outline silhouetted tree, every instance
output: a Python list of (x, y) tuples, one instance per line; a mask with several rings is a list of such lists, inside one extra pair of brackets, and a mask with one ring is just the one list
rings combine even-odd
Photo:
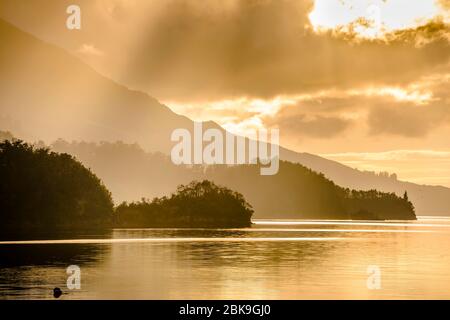
[(376, 190), (360, 191), (345, 189), (345, 207), (351, 219), (361, 219), (368, 220), (372, 219), (379, 220), (414, 220), (416, 219), (414, 207), (407, 197), (407, 195), (402, 198), (393, 193), (384, 193)]
[(96, 176), (68, 154), (58, 154), (42, 148), (35, 148), (30, 145), (19, 140), (12, 141), (4, 140), (0, 145), (0, 216), (2, 228), (33, 227), (53, 228), (58, 227), (97, 227), (110, 225), (113, 211), (113, 205), (110, 193)]
[(242, 195), (227, 188), (218, 186), (207, 180), (199, 182), (194, 181), (187, 185), (180, 185), (175, 193), (169, 197), (155, 198), (151, 202), (144, 199), (140, 202), (136, 202), (128, 204), (123, 202), (116, 210), (117, 223), (122, 226), (135, 227), (149, 227), (153, 226), (176, 227), (247, 227), (251, 225), (251, 217), (253, 213), (252, 207), (246, 201)]

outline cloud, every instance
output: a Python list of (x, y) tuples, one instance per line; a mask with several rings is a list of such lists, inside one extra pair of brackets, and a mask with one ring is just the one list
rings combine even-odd
[(448, 124), (449, 116), (448, 107), (441, 103), (435, 103), (425, 106), (417, 106), (406, 103), (402, 103), (391, 107), (383, 106), (378, 106), (371, 109), (368, 119), (368, 124), (370, 128), (370, 134), (375, 135), (386, 134), (391, 135), (395, 135), (413, 138), (419, 138), (425, 136), (438, 127), (444, 124)]
[(19, 26), (72, 51), (76, 51), (84, 44), (94, 44), (109, 54), (102, 59), (86, 60), (102, 73), (133, 88), (143, 90), (163, 101), (175, 101), (179, 103), (246, 98), (271, 99), (280, 95), (310, 94), (329, 89), (346, 90), (361, 86), (388, 86), (403, 85), (416, 79), (449, 62), (450, 56), (448, 41), (444, 39), (448, 34), (448, 25), (435, 23), (417, 30), (413, 28), (394, 35), (388, 43), (380, 41), (362, 41), (357, 44), (329, 33), (316, 33), (308, 16), (314, 7), (315, 0), (231, 0), (226, 2), (217, 0), (202, 1), (176, 0), (133, 1), (115, 0), (78, 0), (83, 13), (83, 27), (81, 32), (68, 34), (64, 26), (65, 6), (71, 1), (51, 0), (0, 0), (0, 16)]
[(306, 114), (299, 112), (298, 108), (292, 107), (287, 107), (273, 117), (268, 117), (264, 118), (264, 125), (271, 128), (274, 127), (279, 127), (283, 135), (288, 135), (296, 137), (300, 139), (303, 137), (308, 137), (325, 139), (333, 137), (341, 133), (351, 126), (352, 122), (351, 120), (346, 119), (336, 116), (327, 116), (312, 114)]
[(280, 127), (283, 142), (304, 141), (304, 138), (337, 139), (347, 136), (347, 129), (352, 128), (352, 140), (366, 144), (381, 135), (386, 136), (417, 140), (450, 126), (450, 96), (448, 90), (450, 78), (450, 66), (436, 73), (423, 77), (404, 86), (386, 87), (369, 86), (346, 90), (330, 89), (311, 94), (279, 96), (274, 99), (249, 99), (245, 98), (226, 100), (208, 103), (198, 103), (186, 104), (168, 103), (168, 106), (180, 113), (187, 114), (198, 120), (213, 120), (238, 134), (244, 134), (247, 129), (270, 127)]
[(419, 48), (429, 44), (433, 42), (441, 42), (443, 43), (447, 42), (447, 46), (450, 46), (450, 26), (448, 23), (444, 22), (443, 18), (438, 18), (436, 19), (416, 28), (411, 28), (397, 31), (390, 33), (386, 35), (386, 40), (390, 42), (394, 41), (401, 42), (412, 43)]
[(124, 75), (124, 82), (145, 90), (153, 92), (159, 97), (182, 101), (191, 100), (234, 98), (243, 96), (270, 99), (277, 95), (308, 93), (331, 88), (347, 89), (356, 86), (371, 84), (395, 84), (404, 83), (423, 75), (431, 69), (449, 61), (449, 48), (446, 41), (439, 39), (417, 49), (416, 43), (404, 41), (399, 35), (388, 43), (365, 41), (355, 44), (328, 34), (317, 34), (312, 32), (308, 14), (312, 7), (312, 2), (304, 1), (240, 1), (230, 10), (214, 10), (209, 7), (201, 8), (187, 1), (169, 1), (145, 31), (146, 35), (134, 49), (135, 54)]
[(439, 4), (445, 9), (449, 11), (450, 11), (450, 0), (439, 0)]
[(450, 96), (448, 90), (450, 79), (450, 73), (446, 73), (447, 67), (443, 73), (439, 73), (434, 76), (426, 77), (415, 83), (411, 84), (412, 87), (425, 88), (433, 93), (427, 102), (403, 100), (389, 103), (386, 100), (376, 101), (370, 106), (370, 110), (368, 116), (368, 124), (371, 135), (378, 135), (382, 134), (415, 138), (419, 138), (424, 137), (441, 127), (448, 127), (450, 124)]
[[(282, 99), (279, 100), (290, 102), (280, 106), (276, 112), (270, 115), (260, 116), (265, 126), (282, 128), (281, 135), (290, 140), (294, 137), (306, 136), (310, 137), (331, 139), (346, 136), (347, 129), (352, 128), (352, 132), (359, 137), (368, 141), (375, 139), (380, 135), (405, 139), (418, 139), (426, 137), (430, 134), (444, 128), (450, 127), (450, 96), (448, 90), (450, 78), (447, 67), (440, 72), (420, 79), (405, 86), (391, 87), (370, 87), (348, 90), (334, 90), (324, 91), (314, 95), (306, 95)], [(358, 140), (354, 135), (353, 140)]]
[(422, 46), (431, 42), (442, 39), (449, 42), (448, 31), (449, 16), (447, 0), (442, 0), (441, 4), (433, 0), (418, 1), (400, 0), (391, 0), (387, 1), (381, 0), (315, 0), (314, 10), (309, 15), (315, 31), (319, 33), (329, 33), (336, 37), (345, 39), (354, 42), (370, 41), (384, 43), (403, 41), (413, 43), (417, 46)]

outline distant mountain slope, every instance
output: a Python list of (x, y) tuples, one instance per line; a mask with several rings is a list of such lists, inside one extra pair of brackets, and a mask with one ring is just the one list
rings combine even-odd
[(50, 146), (53, 150), (73, 155), (97, 174), (111, 191), (117, 203), (124, 201), (135, 201), (143, 197), (151, 199), (172, 193), (178, 185), (188, 183), (193, 180), (201, 181), (207, 179), (241, 193), (254, 208), (256, 218), (271, 218), (275, 216), (281, 218), (336, 219), (387, 219), (410, 220), (415, 219), (414, 211), (407, 199), (403, 199), (391, 194), (383, 194), (375, 191), (365, 192), (352, 192), (339, 187), (321, 175), (299, 164), (282, 161), (278, 175), (268, 176), (261, 176), (258, 165), (224, 166), (220, 165), (204, 167), (177, 166), (173, 164), (168, 156), (144, 152), (139, 146), (120, 143), (68, 143), (60, 140)]
[(158, 150), (167, 150), (169, 139), (160, 139), (165, 136), (169, 137), (173, 129), (192, 126), (192, 121), (185, 117), (175, 114), (168, 108), (146, 94), (130, 90), (102, 76), (75, 57), (63, 50), (52, 45), (45, 43), (1, 20), (0, 21), (0, 97), (1, 109), (0, 126), (4, 129), (12, 131), (17, 135), (29, 139), (43, 139), (51, 142), (57, 138), (84, 140), (122, 140), (128, 142), (139, 142), (142, 146)]
[[(20, 138), (33, 141), (42, 139), (49, 143), (59, 138), (67, 140), (102, 141), (114, 141), (119, 140), (129, 143), (137, 143), (147, 150), (158, 151), (168, 154), (172, 146), (170, 135), (175, 128), (185, 128), (192, 131), (193, 123), (190, 119), (176, 114), (153, 98), (144, 93), (131, 90), (104, 77), (72, 55), (54, 45), (48, 44), (22, 31), (0, 19), (0, 129), (11, 131)], [(285, 149), (281, 149), (281, 159), (299, 163), (315, 171), (321, 172), (340, 186), (366, 190), (376, 188), (381, 191), (394, 192), (401, 196), (406, 189), (419, 214), (450, 214), (450, 188), (423, 186), (373, 176), (320, 157), (304, 153), (298, 153)], [(213, 122), (207, 122), (203, 126), (223, 129)]]
[(338, 185), (354, 189), (363, 190), (375, 189), (386, 192), (393, 192), (401, 196), (406, 190), (411, 200), (414, 204), (418, 215), (450, 215), (450, 189), (442, 186), (436, 186), (420, 185), (408, 182), (398, 180), (388, 177), (379, 176), (369, 172), (365, 172), (354, 169), (334, 161), (330, 160), (314, 155), (306, 153), (299, 153), (284, 149), (280, 149), (280, 157), (284, 160), (302, 164), (307, 167), (315, 171), (320, 172), (333, 181)]

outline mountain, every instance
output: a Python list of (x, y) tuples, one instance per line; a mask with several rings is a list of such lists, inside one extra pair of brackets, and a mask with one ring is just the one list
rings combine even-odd
[(373, 190), (364, 192), (345, 189), (337, 186), (321, 174), (315, 172), (299, 164), (281, 161), (279, 173), (271, 176), (261, 176), (259, 165), (221, 166), (175, 166), (168, 156), (146, 152), (136, 145), (128, 145), (120, 142), (112, 143), (105, 142), (98, 144), (93, 143), (75, 142), (69, 143), (59, 140), (50, 146), (52, 150), (73, 155), (99, 176), (111, 191), (117, 204), (123, 201), (134, 202), (138, 199), (136, 195), (144, 195), (148, 199), (170, 195), (180, 184), (187, 184), (191, 181), (209, 180), (238, 192), (253, 206), (256, 218), (272, 218), (276, 216), (283, 218), (327, 219), (352, 219), (415, 220), (414, 210), (407, 198), (400, 198), (393, 194), (381, 193)]
[(170, 137), (173, 128), (192, 127), (192, 121), (185, 117), (175, 114), (168, 108), (146, 94), (128, 89), (102, 76), (75, 57), (63, 50), (52, 45), (45, 43), (5, 22), (0, 19), (0, 96), (1, 110), (0, 127), (26, 139), (41, 139), (52, 141), (59, 137), (71, 140), (121, 140), (132, 143), (137, 142), (146, 147), (150, 147), (154, 150), (167, 150), (168, 141), (160, 138), (164, 136)]
[[(131, 90), (99, 74), (92, 68), (62, 49), (44, 42), (0, 19), (0, 129), (10, 131), (19, 137), (30, 141), (42, 139), (48, 143), (60, 138), (70, 141), (122, 141), (126, 143), (137, 143), (146, 150), (157, 151), (168, 154), (173, 145), (169, 137), (174, 129), (183, 128), (193, 131), (193, 122), (186, 117), (176, 114), (153, 98), (144, 93)], [(280, 152), (281, 159), (302, 164), (306, 167), (321, 173), (341, 186), (364, 190), (376, 189), (401, 195), (407, 191), (419, 214), (450, 215), (450, 189), (442, 187), (422, 186), (406, 182), (392, 180), (362, 172), (314, 155), (296, 152), (282, 148)], [(223, 129), (213, 122), (206, 122), (203, 127)]]

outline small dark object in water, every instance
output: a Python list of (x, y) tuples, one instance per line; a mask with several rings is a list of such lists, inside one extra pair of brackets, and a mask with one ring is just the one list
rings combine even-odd
[(62, 290), (59, 288), (57, 287), (53, 289), (53, 294), (54, 298), (59, 298), (62, 294)]

